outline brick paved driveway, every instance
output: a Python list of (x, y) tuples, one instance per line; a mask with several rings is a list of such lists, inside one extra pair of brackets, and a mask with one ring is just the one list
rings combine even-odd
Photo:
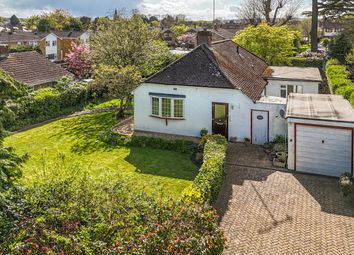
[(339, 192), (336, 179), (331, 178), (283, 172), (272, 169), (271, 163), (261, 148), (251, 145), (231, 144), (228, 153), (226, 171), (227, 175), (218, 200), (216, 204), (221, 218), (221, 226), (225, 233), (228, 247), (224, 254), (344, 254), (354, 254), (354, 209), (346, 198), (343, 198)]

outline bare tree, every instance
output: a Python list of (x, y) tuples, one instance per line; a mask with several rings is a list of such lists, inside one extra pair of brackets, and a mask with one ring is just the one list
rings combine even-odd
[(262, 21), (266, 21), (270, 25), (283, 25), (287, 23), (294, 18), (295, 15), (301, 5), (302, 0), (245, 0), (240, 9), (240, 16), (251, 24), (256, 25)]

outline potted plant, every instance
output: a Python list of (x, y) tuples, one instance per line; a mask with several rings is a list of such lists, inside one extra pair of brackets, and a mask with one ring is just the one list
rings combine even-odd
[(286, 165), (287, 157), (287, 153), (285, 152), (277, 152), (275, 157), (273, 159), (273, 166), (278, 167), (284, 168)]

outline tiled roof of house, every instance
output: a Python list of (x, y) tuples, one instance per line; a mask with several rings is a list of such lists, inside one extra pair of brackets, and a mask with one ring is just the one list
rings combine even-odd
[(57, 81), (64, 76), (72, 76), (72, 74), (60, 66), (52, 62), (47, 59), (42, 55), (34, 51), (28, 52), (10, 53), (8, 57), (0, 61), (0, 68), (12, 75), (15, 80), (22, 82), (30, 86), (34, 86)]
[(220, 88), (239, 89), (254, 102), (259, 99), (263, 90), (267, 83), (262, 77), (264, 70), (268, 67), (266, 62), (229, 40), (225, 41), (217, 42), (212, 44), (212, 49), (205, 44), (201, 45), (185, 56), (169, 65), (164, 69), (147, 79), (145, 83), (154, 83), (170, 85), (178, 85), (204, 87)]
[(41, 38), (37, 35), (31, 32), (17, 31), (10, 33), (12, 32), (7, 32), (3, 31), (5, 32), (0, 32), (0, 43), (2, 44), (11, 43), (22, 42), (35, 41), (39, 41), (40, 39)]
[(61, 38), (74, 38), (74, 39), (79, 37), (87, 31), (52, 31), (50, 32), (56, 35)]

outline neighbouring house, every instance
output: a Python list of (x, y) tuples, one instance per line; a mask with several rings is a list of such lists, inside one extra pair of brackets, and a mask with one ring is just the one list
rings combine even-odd
[(13, 48), (19, 45), (30, 46), (34, 46), (32, 47), (38, 46), (39, 42), (41, 38), (37, 35), (31, 32), (20, 31), (16, 31), (10, 32), (2, 31), (4, 32), (0, 32), (0, 44), (4, 44), (9, 45), (10, 48)]
[[(29, 52), (10, 53), (0, 54), (0, 69), (2, 69), (8, 73), (16, 80), (24, 83), (29, 86), (29, 90), (34, 90), (43, 87), (52, 85), (64, 76), (73, 76), (72, 74), (58, 65), (50, 61), (44, 56), (37, 52), (33, 51), (27, 51)], [(2, 50), (5, 47), (0, 47)]]
[(89, 43), (89, 38), (90, 36), (88, 32), (82, 31), (54, 31), (44, 34), (38, 33), (41, 37), (40, 44), (39, 42), (39, 47), (43, 54), (49, 59), (55, 61), (63, 61), (66, 55), (70, 52), (72, 43)]
[(288, 168), (294, 170), (304, 172), (333, 176), (339, 176), (344, 172), (351, 172), (353, 175), (353, 151), (354, 111), (350, 103), (341, 96), (337, 95), (317, 94), (291, 94), (288, 98), (286, 116), (288, 124)]
[(320, 22), (320, 34), (322, 38), (332, 38), (337, 36), (344, 28), (343, 24), (339, 22), (323, 21), (324, 22)]
[(176, 40), (174, 33), (168, 28), (162, 28), (160, 32), (160, 35), (163, 40), (167, 42), (168, 46), (175, 46), (176, 43), (175, 38)]
[(321, 83), (322, 85), (322, 78), (320, 72), (318, 68), (278, 66), (270, 66), (268, 72), (264, 73), (263, 77), (268, 83), (264, 91), (264, 96), (273, 96), (287, 98), (290, 93), (304, 93), (319, 94)]

